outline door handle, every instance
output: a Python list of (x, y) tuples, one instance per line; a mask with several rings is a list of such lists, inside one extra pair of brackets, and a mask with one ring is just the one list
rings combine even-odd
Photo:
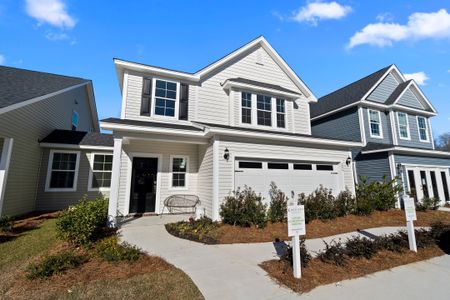
[(236, 170), (233, 172), (237, 173), (241, 173), (245, 171), (241, 170)]

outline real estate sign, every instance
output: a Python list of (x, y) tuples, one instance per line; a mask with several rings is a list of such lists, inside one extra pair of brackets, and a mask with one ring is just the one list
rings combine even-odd
[(288, 236), (293, 237), (293, 236), (306, 235), (305, 216), (304, 206), (302, 205), (290, 205), (292, 206), (288, 206), (287, 210), (288, 226)]
[(408, 221), (413, 221), (417, 220), (416, 211), (414, 200), (415, 199), (408, 197), (406, 197), (402, 200), (404, 200), (404, 208), (407, 222)]

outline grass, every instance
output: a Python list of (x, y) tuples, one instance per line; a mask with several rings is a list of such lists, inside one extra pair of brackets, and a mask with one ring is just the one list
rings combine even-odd
[[(406, 226), (404, 211), (397, 209), (383, 212), (375, 211), (371, 216), (361, 216), (351, 215), (326, 221), (316, 220), (311, 221), (306, 227), (306, 239), (320, 238), (333, 235), (376, 227), (391, 226)], [(287, 235), (287, 223), (269, 223), (262, 229), (254, 227), (246, 228), (224, 224), (220, 224), (217, 228), (203, 235), (202, 242), (214, 244), (249, 243), (268, 242), (272, 242), (276, 240), (291, 240)], [(417, 212), (417, 221), (414, 222), (415, 226), (430, 226), (434, 223), (439, 222), (446, 224), (450, 224), (450, 213), (443, 211), (427, 211), (423, 212)], [(183, 235), (175, 234), (172, 229), (170, 233), (183, 238)]]
[(132, 262), (125, 261), (113, 263), (107, 262), (95, 255), (94, 250), (74, 249), (78, 253), (84, 255), (89, 259), (79, 267), (75, 269), (71, 269), (47, 279), (30, 280), (26, 278), (26, 269), (29, 264), (40, 261), (48, 255), (52, 255), (70, 249), (69, 245), (56, 239), (55, 219), (38, 216), (16, 222), (12, 233), (0, 233), (0, 294), (2, 299), (95, 299), (99, 298), (118, 299), (130, 298), (137, 299), (203, 299), (201, 293), (192, 281), (185, 273), (158, 257), (143, 255), (136, 261)]
[(376, 272), (393, 268), (399, 266), (440, 256), (446, 253), (436, 245), (429, 248), (419, 249), (417, 253), (407, 251), (400, 253), (385, 251), (380, 252), (370, 259), (359, 258), (348, 258), (347, 263), (343, 266), (323, 262), (319, 259), (315, 258), (309, 263), (308, 267), (302, 269), (302, 279), (297, 279), (293, 277), (292, 268), (288, 262), (280, 260), (272, 260), (264, 262), (260, 265), (269, 275), (272, 279), (298, 293), (305, 293), (319, 286), (356, 278), (365, 276)]

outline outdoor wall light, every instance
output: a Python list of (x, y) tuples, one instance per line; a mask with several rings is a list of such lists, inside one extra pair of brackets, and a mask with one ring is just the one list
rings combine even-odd
[(349, 155), (348, 158), (346, 160), (346, 165), (349, 166), (352, 160), (352, 159)]
[(228, 149), (227, 147), (224, 151), (224, 153), (223, 158), (227, 161), (229, 160), (230, 154)]
[(402, 164), (400, 163), (397, 164), (397, 169), (401, 169), (402, 168)]

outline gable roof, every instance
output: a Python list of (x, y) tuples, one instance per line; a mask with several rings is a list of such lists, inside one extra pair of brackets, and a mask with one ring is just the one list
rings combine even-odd
[(375, 72), (369, 75), (331, 93), (320, 98), (318, 102), (313, 104), (310, 106), (311, 110), (311, 117), (313, 118), (334, 110), (360, 101), (371, 89), (385, 74), (391, 67), (393, 65), (390, 65)]
[(317, 99), (309, 88), (290, 67), (284, 60), (272, 47), (263, 36), (260, 36), (216, 61), (201, 69), (194, 73), (180, 71), (132, 62), (115, 58), (114, 59), (120, 87), (122, 90), (124, 69), (126, 68), (131, 70), (153, 72), (156, 74), (175, 77), (195, 82), (199, 82), (211, 72), (229, 62), (249, 50), (257, 46), (261, 46), (263, 48), (288, 76), (304, 95), (312, 101), (315, 102)]
[(106, 134), (95, 132), (76, 131), (66, 130), (62, 130), (56, 129), (50, 133), (50, 134), (40, 141), (41, 144), (63, 144), (67, 145), (90, 146), (113, 147), (114, 143), (113, 134)]
[(402, 83), (398, 85), (396, 89), (394, 91), (389, 97), (386, 101), (385, 104), (390, 105), (390, 104), (394, 104), (398, 98), (404, 91), (409, 85), (412, 80), (408, 80), (408, 81)]
[(84, 83), (90, 82), (90, 81), (82, 78), (59, 75), (10, 67), (0, 66), (0, 108), (2, 108), (28, 100), (34, 98), (48, 94), (70, 87)]

